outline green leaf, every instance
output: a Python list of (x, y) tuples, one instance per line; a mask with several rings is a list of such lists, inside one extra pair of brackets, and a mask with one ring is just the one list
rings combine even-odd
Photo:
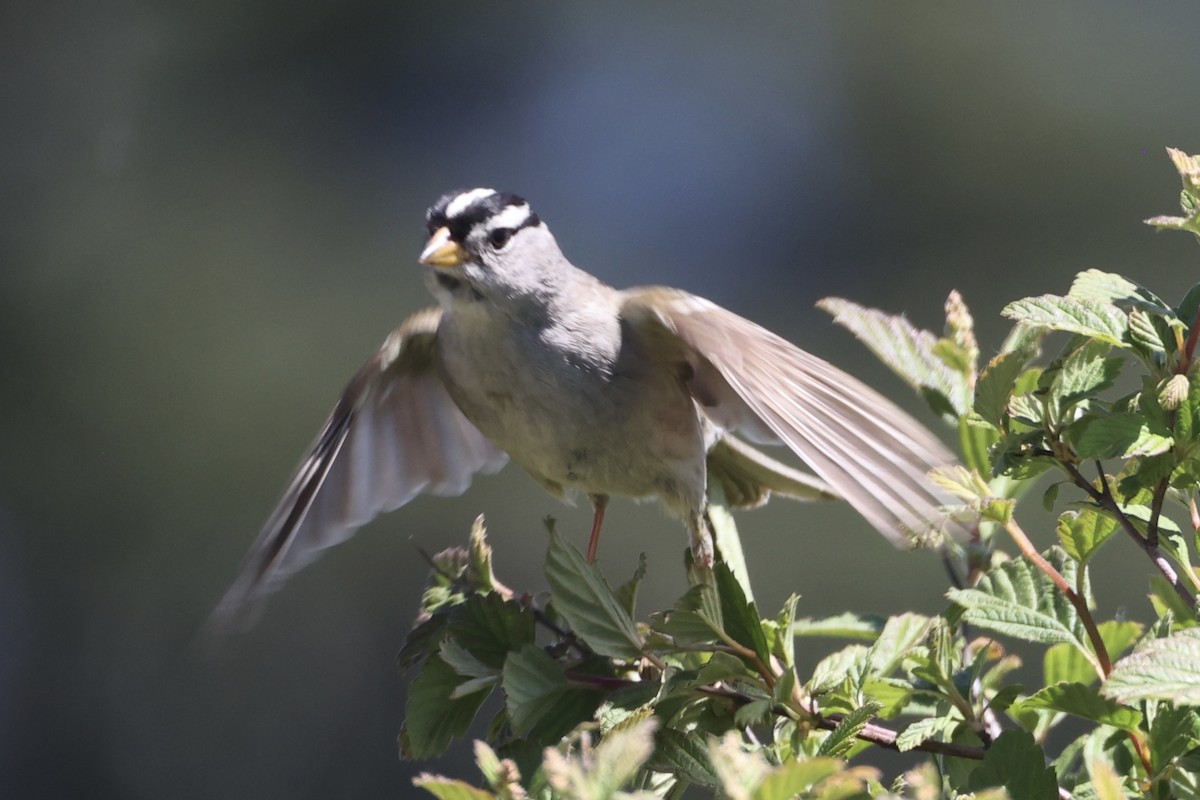
[(1176, 624), (1182, 626), (1194, 625), (1196, 621), (1196, 613), (1194, 609), (1185, 603), (1169, 582), (1162, 575), (1153, 575), (1150, 580), (1150, 598), (1163, 623), (1163, 616), (1170, 615)]
[(1103, 724), (1127, 730), (1137, 730), (1142, 720), (1141, 712), (1100, 696), (1096, 688), (1078, 682), (1050, 684), (1019, 703), (1020, 709), (1041, 709), (1062, 712)]
[(1059, 796), (1054, 770), (1046, 765), (1045, 753), (1034, 741), (1033, 737), (1026, 731), (1006, 731), (997, 738), (986, 754), (982, 763), (970, 775), (968, 788), (974, 791), (996, 786), (1004, 787), (1011, 798), (1019, 798), (1023, 800), (1057, 800)]
[(555, 749), (547, 749), (544, 756), (543, 769), (556, 797), (602, 800), (616, 797), (617, 790), (631, 782), (654, 750), (653, 735), (655, 724), (652, 720), (645, 720), (629, 728), (615, 732), (606, 737), (593, 749), (585, 749), (577, 755), (568, 756)]
[(634, 622), (595, 565), (587, 563), (583, 556), (558, 533), (552, 530), (545, 566), (545, 573), (551, 586), (556, 611), (566, 620), (573, 631), (598, 653), (612, 658), (631, 659), (640, 657), (642, 642)]
[(535, 620), (532, 612), (515, 601), (507, 600), (496, 594), (473, 595), (450, 612), (449, 634), (477, 659), (498, 670), (502, 667), (508, 654), (534, 641), (535, 635)]
[(1176, 309), (1177, 317), (1186, 324), (1190, 327), (1195, 321), (1198, 313), (1200, 313), (1200, 282), (1190, 288)]
[(408, 759), (427, 759), (442, 754), (452, 740), (465, 734), (480, 706), (487, 697), (488, 692), (478, 692), (457, 698), (451, 696), (464, 679), (439, 657), (435, 655), (428, 658), (422, 671), (409, 685), (404, 727), (402, 754)]
[(897, 668), (905, 657), (911, 653), (912, 649), (923, 642), (928, 635), (931, 621), (929, 617), (913, 613), (905, 613), (889, 619), (878, 638), (869, 650), (868, 657), (871, 674), (878, 676), (887, 676)]
[(869, 650), (861, 645), (851, 645), (823, 658), (814, 668), (808, 684), (809, 691), (814, 694), (820, 694), (838, 689), (848, 680), (849, 676), (862, 674)]
[(451, 638), (443, 641), (439, 649), (439, 656), (446, 663), (459, 675), (466, 678), (476, 678), (493, 677), (498, 674), (498, 669), (490, 666), (477, 659), (474, 654), (465, 648), (455, 639)]
[(820, 618), (801, 618), (796, 620), (792, 628), (794, 636), (819, 636), (854, 639), (869, 641), (875, 640), (884, 627), (886, 620), (882, 615), (874, 614), (846, 613)]
[(413, 785), (424, 789), (441, 800), (496, 800), (495, 795), (489, 792), (479, 789), (459, 780), (455, 780), (427, 773), (423, 773), (413, 779)]
[(1050, 388), (1051, 394), (1063, 410), (1112, 386), (1125, 359), (1117, 357), (1108, 357), (1111, 345), (1090, 338), (1066, 356), (1060, 369), (1056, 372)]
[(1090, 509), (1079, 511), (1067, 511), (1060, 515), (1057, 526), (1058, 537), (1065, 551), (1075, 560), (1081, 564), (1085, 564), (1107, 539), (1117, 530), (1118, 522), (1113, 518)]
[(929, 740), (944, 741), (946, 736), (963, 721), (955, 716), (946, 715), (944, 716), (932, 717), (919, 720), (907, 726), (898, 736), (896, 740), (897, 749), (901, 752), (906, 752)]
[(855, 744), (857, 736), (872, 718), (876, 716), (882, 708), (882, 704), (875, 702), (869, 702), (861, 707), (847, 713), (842, 717), (837, 726), (823, 741), (817, 751), (817, 756), (839, 756), (846, 755)]
[(1124, 346), (1124, 339), (1127, 328), (1127, 317), (1120, 309), (1108, 303), (1051, 295), (1042, 295), (1012, 302), (1000, 312), (1010, 319), (1055, 330), (1081, 334), (1115, 346)]
[[(839, 759), (824, 757), (816, 757), (803, 761), (790, 761), (777, 768), (765, 777), (751, 796), (750, 800), (791, 800), (802, 793), (809, 791), (818, 784), (842, 772), (843, 764)], [(847, 794), (838, 794), (833, 797), (854, 798), (864, 796), (857, 792)]]
[[(1099, 677), (1091, 663), (1075, 646), (1067, 644), (1058, 644), (1047, 649), (1043, 662), (1044, 683), (1047, 685), (1062, 682), (1075, 682), (1089, 684), (1097, 682)], [(1111, 659), (1117, 659), (1136, 641), (1143, 631), (1143, 625), (1130, 621), (1105, 621), (1097, 626), (1102, 640)]]
[(723, 491), (718, 483), (710, 489), (710, 502), (705, 514), (716, 550), (717, 560), (724, 564), (736, 578), (746, 599), (753, 602), (753, 594), (740, 537), (734, 518), (725, 504)]
[(795, 666), (795, 633), (796, 621), (795, 614), (799, 599), (798, 595), (792, 594), (785, 602), (776, 620), (777, 632), (775, 648), (776, 654), (782, 661), (785, 668), (792, 670)]
[(1113, 413), (1101, 416), (1090, 415), (1071, 427), (1070, 438), (1078, 458), (1087, 460), (1120, 457), (1128, 458), (1153, 455), (1170, 450), (1174, 440), (1167, 434), (1152, 430), (1150, 424), (1140, 414), (1124, 413)]
[(1112, 673), (1102, 688), (1104, 696), (1126, 703), (1142, 700), (1165, 700), (1179, 705), (1200, 706), (1200, 628), (1187, 628), (1167, 637), (1147, 640), (1132, 653), (1116, 663)]
[(1174, 316), (1174, 310), (1152, 292), (1138, 284), (1118, 274), (1105, 272), (1097, 269), (1089, 269), (1077, 274), (1068, 293), (1068, 297), (1142, 309), (1148, 312), (1164, 316)]
[(600, 692), (578, 688), (566, 679), (562, 666), (537, 645), (528, 645), (520, 651), (509, 656), (504, 666), (501, 683), (506, 699), (506, 707), (513, 730), (516, 734), (549, 743), (564, 735), (579, 724), (591, 718), (601, 699)]
[(1008, 402), (1013, 393), (1017, 378), (1028, 363), (1037, 353), (1036, 347), (1002, 353), (993, 358), (979, 375), (975, 391), (974, 409), (984, 419), (1000, 426), (1006, 417)]
[(646, 560), (645, 553), (640, 553), (639, 562), (634, 574), (629, 580), (615, 591), (616, 597), (631, 618), (636, 616), (636, 604), (639, 587), (646, 574)]
[(1130, 312), (1128, 337), (1131, 344), (1151, 354), (1164, 355), (1169, 349), (1173, 349), (1173, 341), (1165, 340), (1154, 320), (1150, 315), (1139, 309), (1135, 309)]
[(711, 788), (718, 787), (718, 780), (706, 748), (700, 744), (699, 737), (669, 728), (665, 728), (657, 734), (654, 753), (650, 760), (649, 767), (657, 771), (673, 772), (686, 781)]
[[(1077, 647), (1094, 662), (1083, 626), (1075, 609), (1050, 579), (1024, 558), (1004, 563), (985, 574), (974, 589), (951, 590), (946, 594), (951, 600), (964, 608), (962, 619), (984, 628), (1025, 640), (1050, 644), (1068, 643)], [(1074, 582), (1077, 566), (1060, 548), (1053, 547), (1044, 554), (1046, 558), (1070, 584)]]
[(445, 614), (437, 614), (416, 625), (409, 633), (403, 646), (396, 656), (397, 667), (400, 672), (405, 672), (418, 661), (423, 659), (437, 650), (446, 635), (449, 621)]
[(724, 562), (718, 561), (713, 570), (716, 579), (725, 631), (733, 640), (750, 649), (766, 664), (770, 659), (770, 651), (767, 640), (762, 628), (762, 619), (753, 602), (748, 602), (742, 590), (742, 586), (732, 571)]
[(1178, 708), (1163, 705), (1159, 707), (1151, 726), (1149, 739), (1151, 754), (1151, 759), (1156, 775), (1161, 775), (1175, 760), (1194, 747), (1200, 737), (1200, 720), (1195, 711), (1188, 708)]
[(916, 389), (924, 389), (942, 398), (950, 406), (955, 416), (961, 416), (969, 407), (967, 383), (963, 375), (952, 370), (935, 351), (938, 338), (930, 332), (916, 328), (903, 317), (867, 308), (847, 300), (830, 297), (817, 302), (817, 306), (833, 315), (836, 323), (848, 329), (894, 372)]

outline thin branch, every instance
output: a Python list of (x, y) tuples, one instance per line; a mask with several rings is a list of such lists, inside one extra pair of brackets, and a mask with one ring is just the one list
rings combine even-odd
[(1189, 608), (1196, 608), (1195, 596), (1180, 581), (1179, 576), (1158, 547), (1150, 545), (1120, 508), (1112, 495), (1106, 478), (1102, 475), (1101, 484), (1104, 491), (1099, 491), (1083, 475), (1075, 465), (1067, 462), (1059, 462), (1071, 476), (1076, 486), (1085, 491), (1096, 504), (1110, 513), (1129, 536), (1147, 555), (1159, 571)]
[(1166, 494), (1169, 487), (1169, 478), (1163, 478), (1156, 487), (1152, 499), (1151, 514), (1147, 527), (1146, 542), (1152, 546), (1158, 546), (1159, 523)]
[(1085, 598), (1068, 583), (1062, 574), (1037, 551), (1023, 531), (1015, 521), (1010, 519), (1005, 528), (1024, 556), (1055, 583), (1058, 588), (1075, 608), (1080, 617), (1096, 655), (1098, 661), (1096, 665), (1101, 679), (1106, 679), (1112, 671), (1112, 663)]
[[(987, 752), (985, 748), (944, 742), (928, 739), (915, 746), (912, 750), (950, 756), (982, 760)], [(875, 723), (868, 723), (857, 733), (857, 738), (884, 748), (900, 752), (897, 742), (899, 735), (896, 731)], [(836, 729), (845, 716), (839, 713), (822, 715), (815, 700), (809, 700), (804, 711), (811, 715), (814, 724), (821, 729), (832, 731)], [(746, 704), (754, 700), (749, 695), (721, 686), (707, 686), (697, 689), (705, 694), (724, 697)], [(776, 713), (787, 716), (785, 707), (775, 709)]]

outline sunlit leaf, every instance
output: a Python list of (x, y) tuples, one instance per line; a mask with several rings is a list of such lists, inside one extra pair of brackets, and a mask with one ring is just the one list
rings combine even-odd
[(997, 786), (1005, 788), (1011, 798), (1020, 798), (1024, 800), (1058, 800), (1058, 786), (1053, 768), (1047, 766), (1045, 754), (1027, 731), (1007, 731), (999, 736), (988, 750), (982, 763), (970, 775), (969, 788), (975, 791)]
[(1181, 705), (1200, 706), (1200, 628), (1189, 628), (1177, 632), (1167, 637), (1147, 640), (1132, 653), (1116, 663), (1112, 673), (1101, 689), (1105, 696), (1126, 703), (1149, 699), (1165, 700)]
[(642, 642), (632, 618), (600, 574), (596, 565), (588, 563), (581, 554), (558, 533), (552, 530), (545, 565), (545, 572), (553, 593), (555, 608), (568, 623), (573, 631), (585, 640), (594, 651), (610, 657), (630, 659), (640, 656)]
[(1064, 682), (1048, 685), (1020, 702), (1021, 709), (1044, 709), (1066, 713), (1102, 724), (1109, 725), (1127, 730), (1136, 730), (1142, 721), (1141, 712), (1101, 696), (1096, 688), (1077, 682)]
[(930, 390), (939, 395), (948, 403), (956, 416), (965, 413), (969, 405), (967, 383), (963, 375), (954, 371), (934, 352), (939, 338), (930, 332), (916, 328), (902, 316), (889, 314), (839, 298), (826, 298), (817, 303), (818, 307), (832, 314), (835, 322), (847, 328), (899, 376), (915, 388)]
[(1115, 346), (1123, 346), (1127, 325), (1127, 317), (1122, 311), (1109, 303), (1050, 295), (1042, 295), (1012, 302), (1001, 311), (1004, 316), (1014, 320), (1051, 329), (1085, 335)]

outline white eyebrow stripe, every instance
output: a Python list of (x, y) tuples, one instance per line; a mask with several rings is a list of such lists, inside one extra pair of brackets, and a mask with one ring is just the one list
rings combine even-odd
[(514, 229), (518, 228), (530, 218), (530, 208), (528, 204), (513, 206), (508, 206), (490, 218), (487, 223), (487, 229), (492, 230), (500, 228), (509, 228)]
[(483, 198), (497, 193), (493, 189), (487, 188), (477, 188), (460, 194), (446, 206), (445, 215), (447, 219), (452, 219), (460, 215), (464, 212), (474, 203)]

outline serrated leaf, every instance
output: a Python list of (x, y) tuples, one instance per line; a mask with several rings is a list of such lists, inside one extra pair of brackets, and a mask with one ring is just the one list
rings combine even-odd
[(1002, 423), (1006, 415), (1009, 400), (1013, 393), (1017, 378), (1029, 362), (1036, 354), (1036, 347), (1002, 353), (993, 358), (980, 374), (976, 384), (974, 404), (974, 409), (983, 419), (998, 425)]
[(1080, 564), (1085, 564), (1107, 539), (1117, 530), (1118, 522), (1111, 517), (1090, 509), (1079, 511), (1067, 511), (1059, 516), (1057, 527), (1058, 537), (1065, 551)]
[(861, 674), (869, 651), (867, 647), (860, 645), (851, 645), (823, 658), (814, 668), (807, 687), (812, 694), (820, 694), (837, 689), (847, 680), (848, 676)]
[(1006, 306), (1001, 313), (1006, 317), (1014, 320), (1055, 330), (1081, 334), (1115, 346), (1124, 346), (1124, 339), (1127, 329), (1127, 317), (1120, 309), (1108, 303), (1047, 294), (1016, 301)]
[[(1004, 563), (986, 573), (973, 589), (950, 590), (947, 595), (951, 600), (964, 608), (962, 619), (984, 628), (1025, 640), (1049, 644), (1068, 643), (1078, 647), (1094, 663), (1086, 633), (1075, 609), (1050, 579), (1024, 558)], [(1044, 555), (1070, 585), (1074, 582), (1077, 566), (1061, 548), (1052, 547)]]
[[(1074, 645), (1060, 644), (1048, 648), (1043, 658), (1043, 680), (1046, 685), (1062, 682), (1077, 682), (1087, 684), (1096, 683), (1099, 678), (1093, 666)], [(1142, 632), (1143, 626), (1137, 622), (1113, 620), (1100, 623), (1097, 627), (1102, 640), (1111, 659), (1117, 659), (1135, 642)]]
[[(1094, 759), (1087, 764), (1088, 772), (1091, 777), (1091, 787), (1094, 794), (1095, 800), (1125, 800), (1127, 796), (1122, 780), (1109, 763), (1102, 759)], [(1078, 797), (1078, 786), (1076, 794)]]
[(736, 578), (746, 599), (752, 602), (754, 598), (740, 537), (733, 515), (725, 504), (723, 491), (719, 484), (710, 487), (710, 501), (705, 513), (716, 551), (717, 559), (727, 567)]
[(793, 625), (792, 629), (794, 636), (823, 636), (871, 641), (876, 639), (886, 623), (886, 619), (882, 615), (847, 612), (842, 614), (821, 618), (798, 618)]
[(795, 627), (796, 619), (795, 614), (799, 599), (798, 595), (792, 594), (785, 602), (776, 620), (777, 632), (775, 648), (776, 654), (782, 661), (785, 668), (791, 671), (795, 666)]
[(453, 739), (464, 735), (483, 701), (487, 696), (487, 692), (477, 692), (460, 698), (451, 698), (454, 692), (464, 679), (439, 657), (435, 655), (428, 658), (420, 674), (409, 684), (404, 727), (404, 737), (406, 744), (403, 755), (411, 759), (426, 759), (442, 754)]
[(951, 716), (939, 716), (919, 720), (907, 726), (898, 736), (896, 740), (896, 747), (901, 752), (906, 752), (929, 740), (943, 741), (945, 736), (955, 727), (961, 723), (961, 719)]
[(464, 603), (451, 610), (449, 617), (449, 635), (480, 661), (498, 670), (502, 667), (508, 654), (534, 641), (535, 635), (535, 622), (532, 612), (515, 601), (507, 600), (496, 594), (469, 596)]
[(640, 584), (646, 573), (646, 560), (645, 553), (640, 553), (638, 565), (633, 576), (615, 591), (616, 597), (631, 618), (636, 615), (636, 602)]
[(460, 644), (457, 640), (451, 638), (443, 641), (439, 648), (439, 657), (459, 675), (466, 678), (476, 678), (493, 677), (498, 674), (498, 668), (492, 667), (482, 662), (472, 653)]
[(816, 305), (834, 316), (834, 322), (847, 328), (893, 371), (914, 388), (929, 390), (944, 399), (956, 415), (964, 414), (969, 405), (966, 379), (948, 367), (935, 351), (938, 338), (930, 332), (916, 328), (903, 317), (867, 308), (847, 300), (831, 297), (822, 300)]
[(1171, 343), (1164, 341), (1151, 316), (1140, 309), (1135, 309), (1130, 312), (1128, 337), (1132, 345), (1138, 346), (1151, 353), (1164, 355)]
[(657, 734), (654, 753), (650, 760), (649, 767), (657, 771), (674, 772), (684, 780), (711, 788), (718, 787), (718, 779), (706, 748), (699, 743), (698, 737), (686, 734), (672, 728), (665, 728)]
[(1194, 747), (1200, 737), (1200, 718), (1193, 709), (1165, 706), (1160, 706), (1151, 725), (1149, 739), (1151, 754), (1151, 759), (1156, 775), (1160, 775), (1166, 769), (1179, 757)]
[(1056, 372), (1050, 388), (1050, 394), (1063, 410), (1085, 399), (1111, 386), (1119, 373), (1124, 359), (1108, 357), (1111, 345), (1090, 338), (1063, 359), (1061, 368)]
[(654, 749), (653, 739), (654, 721), (645, 720), (627, 729), (617, 731), (604, 738), (594, 749), (584, 749), (581, 754), (568, 756), (555, 749), (547, 749), (543, 761), (543, 769), (549, 784), (556, 792), (556, 796), (596, 800), (605, 800), (619, 796), (614, 793), (635, 777)]
[(413, 779), (413, 785), (423, 789), (441, 800), (496, 800), (495, 795), (461, 781), (433, 775), (428, 773), (423, 773)]
[(998, 737), (988, 750), (982, 763), (970, 775), (968, 788), (975, 791), (997, 786), (1006, 788), (1010, 797), (1025, 800), (1058, 800), (1059, 794), (1054, 770), (1046, 765), (1046, 755), (1027, 731), (1006, 731)]
[[(751, 800), (791, 800), (800, 794), (809, 791), (818, 784), (838, 774), (843, 769), (843, 762), (835, 758), (823, 757), (815, 757), (804, 761), (790, 761), (777, 768), (765, 777), (751, 796)], [(858, 792), (835, 796), (848, 798), (861, 796)]]
[(582, 689), (570, 683), (564, 675), (562, 666), (537, 645), (528, 645), (506, 660), (502, 674), (501, 683), (505, 696), (507, 713), (514, 732), (521, 736), (532, 738), (548, 743), (562, 736), (582, 722), (589, 720), (600, 701), (600, 692)]
[(1195, 322), (1198, 313), (1200, 313), (1200, 282), (1190, 288), (1184, 296), (1176, 310), (1177, 316), (1181, 321), (1190, 326)]
[(1132, 653), (1116, 663), (1112, 673), (1101, 689), (1105, 696), (1126, 703), (1142, 700), (1165, 700), (1179, 705), (1200, 706), (1200, 628), (1187, 628), (1167, 637), (1147, 640)]
[(929, 617), (913, 613), (905, 613), (889, 619), (878, 638), (869, 650), (868, 659), (871, 674), (882, 677), (890, 674), (897, 668), (905, 656), (909, 654), (914, 647), (924, 641), (928, 634), (931, 621)]
[(1069, 297), (1138, 308), (1164, 316), (1174, 316), (1173, 309), (1148, 289), (1118, 274), (1106, 272), (1096, 269), (1089, 269), (1078, 273), (1068, 293)]
[(1165, 452), (1171, 448), (1174, 442), (1170, 436), (1153, 430), (1142, 415), (1129, 413), (1113, 413), (1102, 416), (1095, 415), (1086, 417), (1070, 429), (1071, 443), (1078, 457), (1087, 460), (1120, 457), (1128, 458), (1150, 456)]
[(770, 651), (767, 640), (762, 628), (762, 621), (755, 604), (748, 601), (742, 589), (742, 585), (732, 571), (724, 562), (718, 561), (713, 570), (717, 583), (725, 632), (735, 641), (753, 651), (764, 664), (770, 660)]
[(545, 573), (551, 586), (556, 611), (566, 620), (573, 631), (598, 653), (612, 658), (629, 659), (637, 658), (641, 654), (642, 640), (632, 619), (601, 575), (597, 567), (590, 563), (557, 532), (552, 531), (545, 566)]
[(1142, 720), (1141, 712), (1101, 696), (1096, 688), (1077, 682), (1061, 682), (1047, 686), (1020, 702), (1020, 709), (1040, 709), (1061, 712), (1126, 730), (1137, 730)]
[(410, 631), (403, 646), (396, 656), (397, 667), (400, 672), (405, 672), (414, 664), (437, 650), (447, 631), (449, 622), (446, 614), (438, 614), (422, 621)]
[(816, 756), (843, 756), (855, 745), (857, 736), (872, 718), (876, 716), (883, 706), (877, 702), (869, 702), (858, 708), (844, 714), (836, 727), (821, 744), (817, 751)]

